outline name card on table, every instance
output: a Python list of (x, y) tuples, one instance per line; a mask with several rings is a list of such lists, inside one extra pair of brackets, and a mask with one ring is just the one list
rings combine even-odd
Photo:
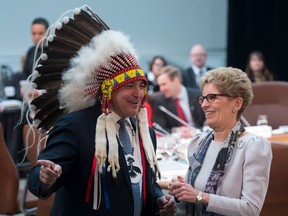
[(272, 127), (267, 125), (261, 125), (259, 126), (255, 126), (245, 127), (246, 131), (257, 135), (262, 136), (266, 138), (270, 138), (272, 135)]
[(16, 95), (16, 91), (14, 86), (7, 86), (5, 87), (4, 88), (5, 96), (9, 98), (10, 97), (14, 97)]

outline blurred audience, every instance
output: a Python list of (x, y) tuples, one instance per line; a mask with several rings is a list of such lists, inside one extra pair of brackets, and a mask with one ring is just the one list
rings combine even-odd
[[(204, 114), (199, 104), (198, 103), (197, 98), (201, 93), (200, 89), (196, 88), (187, 88), (182, 85), (181, 73), (179, 69), (176, 67), (168, 65), (160, 69), (160, 73), (157, 80), (161, 93), (155, 96), (153, 106), (153, 118), (154, 122), (158, 123), (165, 131), (171, 132), (173, 128), (178, 128), (177, 132), (179, 132), (183, 138), (192, 137), (190, 136), (194, 135), (195, 130), (187, 130), (187, 124), (193, 126), (188, 128), (201, 128), (205, 120)], [(183, 121), (187, 122), (186, 127), (185, 125), (161, 110), (161, 107), (163, 107), (169, 112), (175, 115)]]
[(273, 79), (273, 75), (269, 70), (266, 63), (264, 54), (262, 52), (258, 51), (252, 51), (248, 57), (246, 67), (245, 73), (246, 72), (251, 81), (257, 83), (265, 81), (272, 81)]
[(197, 44), (191, 47), (189, 58), (190, 58), (191, 66), (186, 70), (182, 71), (183, 85), (186, 87), (195, 88), (199, 88), (199, 81), (200, 79), (207, 71), (212, 69), (212, 68), (206, 65), (207, 55), (206, 49), (205, 49), (203, 45), (199, 44)]
[(22, 79), (23, 79), (22, 73), (13, 70), (13, 69), (11, 66), (4, 64), (0, 66), (0, 95), (1, 99), (11, 99), (22, 100), (22, 97), (20, 93), (19, 81)]
[(159, 87), (156, 80), (159, 74), (159, 72), (162, 67), (167, 65), (167, 62), (164, 57), (158, 55), (159, 56), (154, 56), (149, 65), (149, 72), (147, 73), (148, 85), (148, 94), (153, 94), (151, 93), (157, 92), (159, 91)]

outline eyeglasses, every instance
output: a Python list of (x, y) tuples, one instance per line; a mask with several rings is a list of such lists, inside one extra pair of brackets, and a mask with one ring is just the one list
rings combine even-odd
[(217, 97), (221, 96), (228, 97), (232, 97), (226, 94), (211, 94), (213, 93), (209, 94), (205, 96), (201, 96), (197, 97), (198, 101), (199, 104), (202, 105), (205, 99), (210, 103), (214, 102)]

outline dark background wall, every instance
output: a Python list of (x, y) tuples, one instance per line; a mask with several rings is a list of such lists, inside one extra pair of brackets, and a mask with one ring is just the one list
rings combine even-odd
[(256, 50), (262, 51), (266, 58), (270, 70), (275, 74), (277, 79), (288, 81), (288, 69), (287, 65), (288, 61), (288, 57), (287, 53), (288, 49), (288, 0), (228, 0), (228, 26), (227, 57), (227, 65), (242, 68), (240, 69), (245, 69), (247, 57), (251, 51)]

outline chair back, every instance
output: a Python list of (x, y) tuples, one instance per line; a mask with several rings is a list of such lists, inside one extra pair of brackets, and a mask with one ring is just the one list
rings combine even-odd
[[(40, 134), (35, 125), (31, 126), (27, 124), (23, 126), (23, 141), (24, 145), (27, 149), (27, 157), (32, 166), (36, 165), (36, 162), (38, 157), (38, 153), (45, 148), (46, 142), (46, 134)], [(44, 200), (40, 199), (38, 200), (37, 205), (37, 212), (36, 216), (49, 216), (50, 214), (54, 199), (55, 194), (52, 194), (49, 198)]]
[(273, 157), (271, 165), (270, 176), (269, 184), (268, 189), (262, 210), (259, 216), (281, 215), (285, 215), (288, 211), (288, 198), (287, 194), (288, 190), (288, 173), (287, 169), (288, 165), (288, 142), (272, 142), (272, 151)]
[(257, 83), (253, 83), (252, 86), (254, 97), (251, 104), (247, 107), (243, 114), (245, 118), (250, 124), (251, 126), (256, 125), (257, 119), (259, 115), (267, 115), (269, 125), (274, 129), (275, 129), (282, 125), (288, 125), (288, 82), (280, 81), (266, 81), (268, 82)]
[(3, 129), (1, 122), (0, 125), (0, 192), (0, 214), (14, 214), (20, 211), (18, 201), (17, 201), (19, 185), (19, 178), (18, 171), (14, 162), (11, 157), (4, 140)]
[(53, 205), (55, 194), (54, 192), (49, 198), (45, 200), (39, 199), (37, 205), (38, 209), (37, 207), (37, 212), (36, 216), (50, 216), (50, 213)]

